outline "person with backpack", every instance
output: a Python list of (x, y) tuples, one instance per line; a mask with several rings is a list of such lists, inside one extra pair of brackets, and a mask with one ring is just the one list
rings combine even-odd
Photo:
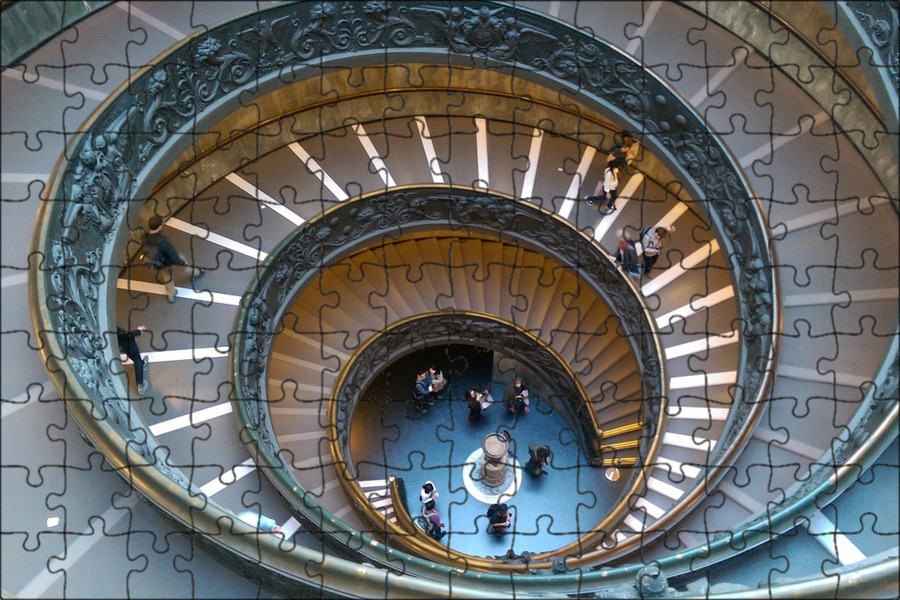
[(650, 272), (657, 261), (661, 250), (665, 242), (675, 230), (675, 226), (658, 226), (644, 228), (641, 232), (640, 240), (643, 248), (643, 273), (649, 277)]
[(622, 229), (617, 230), (618, 246), (614, 256), (616, 261), (627, 273), (633, 277), (640, 277), (641, 271), (641, 267), (638, 263), (638, 258), (634, 242), (631, 239), (629, 234)]
[(148, 230), (145, 234), (144, 239), (145, 254), (149, 255), (151, 264), (157, 271), (157, 279), (166, 286), (168, 302), (174, 303), (176, 295), (173, 266), (178, 266), (182, 268), (185, 275), (191, 277), (193, 283), (205, 275), (206, 270), (195, 266), (188, 266), (184, 258), (175, 248), (165, 235), (161, 233), (164, 223), (159, 216), (154, 215), (148, 219)]
[(147, 380), (145, 371), (149, 364), (149, 359), (146, 355), (141, 356), (140, 351), (135, 338), (147, 329), (144, 325), (139, 325), (136, 330), (127, 331), (117, 326), (117, 340), (120, 352), (124, 353), (134, 363), (135, 382), (136, 382), (139, 394), (143, 395), (147, 390), (149, 383)]

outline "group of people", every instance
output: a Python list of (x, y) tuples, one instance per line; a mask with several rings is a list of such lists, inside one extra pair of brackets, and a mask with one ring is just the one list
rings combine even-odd
[(643, 265), (638, 264), (638, 254), (635, 242), (627, 231), (621, 229), (617, 231), (618, 243), (614, 256), (617, 263), (631, 276), (637, 278), (643, 275), (650, 277), (650, 273), (659, 258), (660, 253), (666, 241), (670, 239), (675, 230), (674, 225), (664, 226), (646, 227), (639, 234), (638, 241), (641, 245)]
[[(618, 230), (618, 244), (615, 254), (615, 260), (631, 276), (637, 278), (643, 274), (649, 278), (652, 269), (659, 257), (662, 247), (675, 231), (675, 226), (661, 226), (645, 227), (640, 233), (637, 240), (633, 240), (625, 230)], [(609, 214), (617, 210), (615, 205), (619, 180), (619, 173), (636, 157), (640, 144), (631, 133), (624, 131), (616, 135), (620, 139), (608, 156), (602, 179), (598, 183), (593, 193), (585, 198), (589, 206), (599, 202), (602, 214)], [(643, 264), (639, 264), (637, 244), (640, 244)]]
[(436, 500), (439, 494), (432, 481), (426, 481), (423, 485), (419, 495), (419, 499), (422, 504), (421, 514), (425, 521), (425, 530), (428, 535), (439, 542), (447, 533), (444, 529), (444, 525), (436, 508)]
[[(436, 506), (436, 500), (439, 494), (432, 481), (426, 481), (421, 488), (419, 499), (422, 505), (421, 514), (424, 519), (426, 534), (439, 542), (447, 533)], [(511, 525), (511, 515), (507, 505), (495, 503), (490, 506), (487, 512), (489, 518), (488, 533), (499, 535), (504, 534)]]
[(426, 413), (429, 407), (434, 405), (436, 399), (447, 383), (441, 371), (437, 371), (433, 365), (426, 369), (422, 369), (418, 372), (414, 386), (413, 397), (413, 403), (416, 409), (422, 413)]
[[(147, 229), (142, 238), (142, 248), (141, 257), (156, 273), (157, 281), (165, 285), (168, 302), (173, 303), (176, 297), (175, 276), (173, 267), (181, 267), (182, 271), (194, 282), (205, 275), (205, 269), (187, 264), (184, 257), (163, 233), (164, 222), (161, 217), (155, 215), (148, 218)], [(149, 386), (147, 368), (149, 364), (149, 357), (141, 354), (136, 339), (146, 328), (143, 324), (132, 330), (117, 327), (117, 339), (120, 352), (124, 353), (134, 364), (135, 383), (140, 394), (144, 394)]]
[[(484, 418), (483, 411), (495, 403), (488, 384), (484, 384), (476, 388), (469, 388), (465, 393), (464, 397), (469, 410), (468, 421), (475, 424)], [(526, 414), (531, 412), (529, 392), (521, 377), (516, 377), (504, 390), (503, 402), (509, 412), (515, 414), (521, 408)]]
[[(439, 542), (447, 533), (445, 526), (436, 507), (436, 502), (439, 494), (432, 481), (426, 481), (420, 491), (419, 500), (422, 505), (421, 515), (424, 519), (424, 527), (426, 534)], [(489, 519), (487, 532), (496, 535), (502, 535), (506, 533), (512, 522), (512, 516), (507, 505), (503, 503), (495, 503), (490, 505), (486, 513)], [(545, 476), (549, 474), (543, 469), (549, 464), (551, 453), (549, 446), (533, 443), (528, 446), (529, 460), (526, 464), (525, 470), (535, 476)], [(510, 433), (504, 432), (508, 439)]]

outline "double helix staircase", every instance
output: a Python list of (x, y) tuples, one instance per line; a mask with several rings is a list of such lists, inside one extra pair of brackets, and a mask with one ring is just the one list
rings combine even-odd
[[(251, 508), (278, 521), (289, 544), (368, 563), (352, 542), (343, 549), (319, 535), (316, 524), (297, 517), (254, 460), (233, 411), (228, 364), (241, 297), (281, 240), (338, 205), (395, 187), (439, 185), (481, 189), (516, 198), (562, 219), (611, 254), (620, 228), (635, 232), (649, 225), (676, 225), (652, 276), (634, 283), (657, 328), (668, 388), (665, 425), (643, 481), (605, 536), (596, 536), (568, 562), (591, 569), (659, 560), (678, 582), (699, 593), (725, 580), (755, 586), (768, 572), (764, 559), (776, 547), (789, 557), (776, 566), (787, 577), (821, 577), (823, 565), (870, 565), (876, 558), (896, 557), (896, 507), (871, 507), (885, 527), (859, 528), (867, 499), (857, 483), (828, 510), (812, 510), (803, 534), (758, 538), (748, 535), (713, 557), (688, 563), (677, 558), (771, 514), (823, 465), (835, 462), (835, 447), (852, 437), (879, 367), (897, 340), (897, 199), (839, 123), (842, 101), (823, 106), (759, 50), (684, 3), (532, 3), (522, 5), (616, 44), (664, 80), (695, 109), (740, 165), (766, 218), (778, 280), (781, 319), (773, 324), (780, 347), (762, 417), (719, 482), (706, 477), (735, 405), (741, 339), (749, 324), (741, 322), (734, 289), (746, 276), (721, 250), (705, 213), (708, 199), (693, 196), (676, 180), (663, 180), (648, 144), (620, 179), (618, 211), (606, 216), (581, 201), (599, 182), (616, 126), (586, 115), (574, 131), (563, 127), (571, 99), (558, 96), (558, 123), (511, 113), (473, 90), (446, 93), (447, 102), (403, 115), (379, 107), (375, 119), (359, 121), (349, 111), (342, 126), (294, 134), (270, 152), (247, 151), (242, 165), (193, 190), (188, 202), (166, 222), (170, 239), (208, 275), (194, 284), (180, 280), (175, 304), (166, 303), (165, 289), (143, 265), (106, 273), (110, 313), (118, 324), (149, 327), (139, 341), (150, 358), (150, 393), (127, 392), (129, 411), (166, 450), (160, 458), (185, 475), (195, 496), (233, 514)], [(146, 558), (145, 569), (117, 545), (130, 529), (168, 537), (171, 525), (144, 506), (78, 439), (77, 429), (57, 401), (33, 327), (25, 273), (40, 274), (42, 258), (25, 250), (52, 172), (75, 133), (120, 83), (187, 35), (257, 8), (255, 3), (118, 3), (102, 8), (3, 71), (4, 113), (3, 219), (24, 226), (3, 228), (3, 376), (4, 469), (14, 481), (4, 489), (4, 546), (3, 589), (22, 597), (81, 595), (107, 584), (110, 594), (155, 589), (150, 581), (186, 571), (175, 558), (186, 550), (180, 540), (167, 549), (135, 537)], [(327, 406), (342, 367), (365, 341), (404, 318), (431, 312), (466, 311), (496, 315), (537, 336), (565, 360), (590, 399), (601, 431), (601, 456), (624, 468), (641, 461), (640, 372), (627, 341), (617, 335), (615, 309), (600, 301), (584, 274), (534, 250), (462, 233), (444, 231), (374, 244), (332, 265), (292, 303), (269, 359), (267, 398), (278, 444), (309, 500), (354, 530), (369, 530), (341, 487), (331, 454)], [(192, 550), (188, 577), (172, 577), (170, 594), (226, 595), (220, 584), (250, 597), (255, 586)], [(370, 506), (392, 522), (396, 517), (387, 481), (359, 481)], [(30, 505), (60, 512), (71, 542), (24, 509)], [(102, 583), (92, 573), (136, 570), (141, 574)], [(128, 385), (133, 381), (127, 359), (109, 366)], [(133, 206), (128, 221), (138, 230), (146, 213)], [(410, 568), (416, 578), (441, 584), (441, 576)], [(64, 475), (55, 480), (56, 465), (78, 467)]]

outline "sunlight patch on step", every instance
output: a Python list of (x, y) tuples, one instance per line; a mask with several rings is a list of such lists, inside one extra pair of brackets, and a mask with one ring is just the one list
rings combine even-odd
[[(204, 302), (211, 302), (215, 304), (221, 304), (235, 306), (240, 306), (241, 296), (207, 291), (196, 291), (190, 288), (176, 287), (176, 297)], [(167, 296), (166, 286), (162, 284), (157, 284), (133, 279), (119, 278), (117, 281), (117, 288), (122, 290)]]
[(23, 71), (17, 68), (7, 68), (2, 71), (3, 76), (30, 84), (38, 85), (46, 88), (64, 92), (65, 96), (72, 96), (77, 93), (81, 93), (86, 97), (98, 101), (104, 101), (107, 97), (107, 93), (98, 90), (82, 87), (69, 82), (64, 82), (45, 76), (35, 76), (32, 72), (33, 79), (24, 79)]
[(187, 428), (200, 423), (228, 414), (232, 414), (232, 404), (229, 402), (225, 402), (219, 405), (199, 410), (193, 411), (189, 414), (170, 419), (150, 426), (150, 432), (156, 436)]
[(610, 230), (617, 219), (630, 199), (634, 199), (634, 196), (644, 179), (643, 174), (638, 172), (631, 176), (619, 195), (617, 197), (615, 204), (617, 210), (600, 218), (594, 228), (594, 240), (599, 242), (606, 234)]
[(225, 179), (249, 195), (260, 203), (263, 208), (268, 207), (288, 220), (298, 227), (306, 221), (304, 219), (264, 192), (257, 187), (233, 172), (225, 176)]
[(642, 293), (647, 296), (657, 292), (667, 285), (673, 282), (690, 270), (701, 263), (710, 259), (712, 255), (718, 252), (720, 248), (717, 240), (713, 239), (709, 244), (703, 244), (700, 248), (681, 260), (680, 262), (672, 265), (662, 273), (653, 278), (641, 288)]
[(433, 182), (437, 184), (442, 184), (449, 181), (449, 176), (444, 173), (441, 169), (441, 164), (437, 156), (429, 129), (427, 124), (427, 120), (425, 116), (419, 115), (414, 119), (418, 126), (417, 129), (423, 148), (432, 178)]
[(686, 319), (702, 310), (710, 308), (734, 296), (734, 287), (728, 286), (704, 297), (693, 300), (689, 303), (665, 314), (656, 319), (657, 328), (664, 329), (669, 327), (672, 319), (677, 318)]
[[(228, 356), (229, 350), (229, 346), (222, 346), (220, 347), (191, 348), (175, 350), (155, 351), (144, 353), (143, 355), (148, 357), (151, 365), (159, 363), (184, 361), (211, 358), (223, 358)], [(128, 364), (133, 364), (131, 360), (127, 358), (125, 354), (119, 355), (123, 365)]]
[(698, 388), (715, 385), (730, 385), (735, 383), (737, 379), (737, 371), (724, 371), (726, 372), (705, 373), (687, 376), (671, 377), (669, 381), (669, 385), (671, 390), (681, 389)]
[(304, 164), (308, 171), (318, 178), (337, 199), (339, 201), (345, 201), (349, 199), (348, 194), (337, 183), (308, 153), (299, 143), (293, 141), (288, 147)]
[(729, 333), (710, 336), (705, 338), (669, 347), (664, 349), (665, 357), (668, 360), (688, 355), (701, 354), (705, 353), (710, 350), (739, 342), (739, 330), (733, 330)]
[(592, 146), (586, 146), (579, 165), (566, 193), (565, 199), (557, 213), (564, 219), (568, 219), (574, 207), (576, 201), (580, 196), (584, 179), (596, 154), (596, 149)]
[(525, 199), (531, 199), (533, 194), (543, 139), (543, 131), (538, 128), (534, 128), (529, 151), (527, 169), (525, 173), (521, 193), (521, 197)]
[(475, 182), (474, 187), (482, 187), (486, 189), (490, 189), (489, 161), (487, 121), (482, 117), (475, 118), (476, 130), (476, 152), (478, 175), (477, 181)]
[(242, 463), (226, 471), (220, 476), (214, 479), (200, 487), (200, 491), (208, 497), (211, 497), (223, 490), (255, 470), (256, 470), (256, 465), (251, 457)]
[(755, 161), (767, 158), (776, 152), (810, 132), (812, 128), (821, 124), (829, 121), (830, 117), (827, 112), (822, 111), (811, 117), (805, 114), (801, 118), (801, 123), (790, 130), (782, 134), (777, 134), (773, 132), (770, 140), (755, 150), (741, 158), (739, 162), (741, 167), (745, 169), (749, 168)]
[(242, 243), (204, 229), (176, 218), (171, 218), (166, 221), (166, 225), (188, 234), (239, 253), (250, 257), (261, 262), (268, 257), (267, 253)]
[(375, 147), (369, 135), (362, 124), (357, 123), (352, 126), (356, 133), (357, 138), (367, 154), (374, 170), (381, 178), (385, 186), (389, 188), (397, 186), (396, 182), (390, 174), (388, 169), (382, 158)]

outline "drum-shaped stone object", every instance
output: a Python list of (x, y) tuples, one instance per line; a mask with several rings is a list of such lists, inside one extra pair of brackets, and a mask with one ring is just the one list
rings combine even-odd
[(482, 447), (483, 456), (482, 477), (482, 481), (486, 486), (495, 487), (501, 484), (505, 480), (507, 464), (507, 459), (509, 447), (509, 437), (495, 433), (491, 433), (483, 438)]

